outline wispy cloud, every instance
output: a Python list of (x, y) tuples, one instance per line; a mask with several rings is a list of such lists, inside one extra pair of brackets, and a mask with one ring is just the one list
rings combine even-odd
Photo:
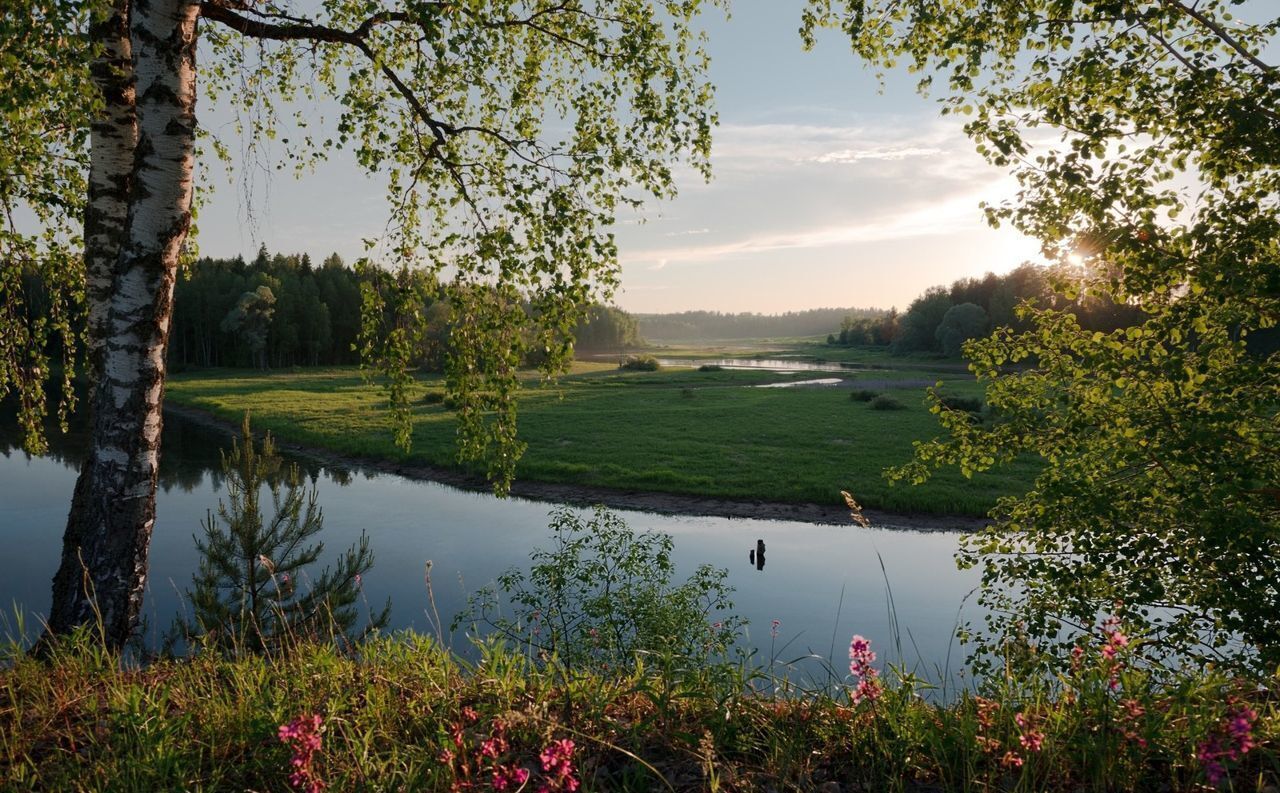
[(867, 160), (894, 161), (920, 157), (931, 157), (943, 154), (943, 149), (935, 147), (907, 146), (891, 147), (847, 148), (829, 152), (810, 158), (809, 161), (822, 164), (836, 163), (843, 164), (852, 164)]
[(853, 244), (937, 236), (969, 231), (981, 226), (979, 203), (994, 197), (1009, 186), (1005, 179), (995, 179), (978, 189), (951, 196), (937, 202), (916, 205), (897, 211), (835, 224), (749, 234), (734, 240), (714, 244), (668, 247), (630, 252), (622, 256), (623, 264), (646, 266), (655, 272), (677, 264), (702, 264), (780, 251), (835, 247)]

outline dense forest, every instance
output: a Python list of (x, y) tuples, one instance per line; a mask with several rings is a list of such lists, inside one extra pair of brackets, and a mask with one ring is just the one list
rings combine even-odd
[(329, 256), (316, 268), (308, 254), (270, 255), (264, 246), (249, 264), (241, 257), (230, 259), (200, 258), (189, 267), (175, 287), (175, 312), (169, 350), (171, 366), (241, 366), (278, 367), (356, 363), (357, 357), (354, 347), (360, 327), (361, 294), (358, 275), (336, 253)]
[(774, 314), (744, 313), (725, 313), (710, 311), (690, 311), (667, 314), (635, 314), (640, 337), (649, 341), (695, 341), (774, 338), (814, 336), (824, 334), (847, 317), (864, 318), (876, 317), (884, 312), (874, 309), (848, 308), (820, 308), (803, 311)]
[[(334, 253), (316, 267), (308, 254), (271, 254), (262, 246), (254, 260), (201, 258), (190, 265), (176, 286), (174, 322), (169, 351), (170, 364), (178, 368), (219, 366), (268, 368), (355, 364), (358, 360), (357, 343), (361, 325), (362, 276)], [(627, 349), (640, 344), (635, 321), (628, 314), (612, 306), (592, 305), (575, 330), (575, 348), (588, 352), (609, 352)], [(441, 369), (448, 349), (450, 313), (446, 304), (424, 296), (421, 309), (428, 322), (417, 358), (422, 369)], [(425, 287), (416, 292), (427, 296), (433, 291)]]
[(1070, 274), (1025, 263), (1004, 275), (988, 273), (982, 278), (960, 278), (948, 286), (932, 286), (913, 301), (903, 314), (893, 310), (879, 316), (849, 314), (841, 320), (838, 332), (829, 333), (828, 344), (847, 346), (888, 346), (894, 354), (931, 353), (958, 356), (963, 343), (969, 339), (986, 335), (999, 326), (1025, 330), (1030, 326), (1016, 315), (1016, 307), (1026, 299), (1041, 307), (1061, 309), (1074, 314), (1081, 327), (1089, 330), (1108, 331), (1140, 322), (1144, 315), (1137, 307), (1092, 296), (1068, 298), (1063, 287), (1070, 279)]

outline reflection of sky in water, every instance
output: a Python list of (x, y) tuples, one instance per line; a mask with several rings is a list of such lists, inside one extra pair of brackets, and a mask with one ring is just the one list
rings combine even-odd
[(658, 364), (668, 367), (685, 367), (718, 366), (724, 369), (739, 370), (762, 370), (782, 373), (804, 371), (827, 372), (840, 372), (852, 369), (873, 368), (864, 364), (852, 363), (820, 363), (800, 360), (782, 359), (749, 359), (745, 358), (709, 359), (658, 358)]
[[(892, 643), (886, 576), (901, 629), (902, 659), (930, 674), (945, 664), (959, 605), (978, 580), (976, 571), (957, 572), (952, 557), (958, 535), (797, 523), (621, 512), (633, 529), (663, 531), (674, 536), (677, 575), (682, 579), (703, 563), (729, 569), (736, 612), (750, 621), (751, 642), (766, 662), (773, 651), (783, 661), (812, 651), (828, 657), (833, 645), (837, 669), (841, 669), (849, 635), (856, 632), (872, 638), (885, 661), (899, 659)], [(323, 469), (311, 460), (300, 461), (317, 484), (325, 518), (325, 559), (343, 550), (365, 529), (370, 536), (376, 564), (363, 583), (372, 607), (392, 597), (392, 627), (429, 630), (423, 562), (433, 560), (432, 580), (438, 610), (446, 626), (467, 595), (510, 566), (527, 564), (529, 550), (546, 542), (549, 504), (516, 499), (506, 500), (391, 475)], [(81, 447), (75, 438), (54, 438), (53, 458), (28, 458), (5, 436), (0, 441), (0, 538), (6, 551), (0, 559), (0, 604), (19, 603), (37, 613), (47, 607), (50, 581), (55, 570), (75, 473), (66, 461), (79, 457)], [(208, 510), (216, 508), (223, 484), (212, 474), (227, 437), (170, 417), (166, 422), (161, 494), (151, 553), (151, 574), (146, 612), (151, 621), (147, 637), (157, 638), (180, 607), (179, 592), (188, 587), (196, 562), (192, 540)], [(759, 571), (748, 556), (761, 538), (767, 546), (767, 564)], [(772, 619), (782, 621), (776, 644), (769, 636)], [(953, 648), (949, 667), (959, 669), (962, 653)]]

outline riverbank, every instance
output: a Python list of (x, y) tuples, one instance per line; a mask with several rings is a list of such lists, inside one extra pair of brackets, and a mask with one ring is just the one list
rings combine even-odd
[[(511, 496), (530, 500), (578, 506), (604, 505), (611, 508), (663, 514), (789, 521), (827, 525), (850, 524), (850, 512), (844, 505), (718, 499), (679, 494), (631, 491), (608, 488), (518, 480), (512, 483)], [(379, 458), (347, 455), (319, 447), (278, 439), (277, 448), (292, 455), (309, 457), (323, 464), (338, 464), (344, 467), (369, 469), (420, 481), (431, 481), (474, 492), (489, 492), (492, 486), (484, 478), (453, 468), (395, 462)], [(897, 513), (868, 509), (863, 514), (875, 527), (927, 531), (974, 531), (985, 525), (985, 520), (976, 516), (917, 513)], [(233, 435), (241, 431), (238, 425), (206, 411), (169, 403), (164, 410), (188, 421)]]
[[(965, 479), (955, 472), (944, 471), (922, 487), (892, 486), (881, 476), (884, 468), (910, 460), (912, 443), (938, 433), (936, 418), (927, 410), (918, 372), (853, 374), (842, 378), (841, 388), (756, 388), (751, 386), (811, 379), (810, 373), (675, 370), (655, 372), (620, 372), (610, 365), (583, 365), (554, 385), (528, 387), (521, 400), (520, 435), (529, 447), (517, 470), (515, 495), (571, 503), (605, 503), (615, 507), (668, 513), (787, 519), (821, 523), (848, 522), (840, 490), (852, 492), (877, 524), (921, 528), (973, 528), (999, 497), (1029, 487), (1036, 466), (1021, 462), (1001, 472)], [(426, 377), (413, 386), (413, 445), (408, 453), (394, 445), (383, 393), (350, 368), (276, 373), (216, 371), (180, 374), (171, 379), (167, 401), (174, 408), (201, 411), (234, 426), (250, 411), (255, 427), (306, 453), (324, 455), (394, 473), (474, 489), (487, 489), (482, 476), (456, 464), (455, 425), (439, 379)], [(879, 410), (850, 396), (867, 389), (886, 395), (896, 409)], [(944, 380), (945, 391), (961, 396), (981, 395), (971, 379)]]

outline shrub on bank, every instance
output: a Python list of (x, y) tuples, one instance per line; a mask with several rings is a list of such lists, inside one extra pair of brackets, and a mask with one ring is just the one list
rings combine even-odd
[(880, 395), (878, 391), (863, 389), (856, 389), (851, 392), (850, 397), (852, 401), (859, 402), (870, 402)]
[(881, 394), (872, 399), (869, 404), (870, 409), (883, 411), (890, 410), (901, 410), (906, 407), (896, 399), (885, 394)]
[(629, 356), (623, 360), (619, 367), (621, 369), (631, 371), (657, 371), (661, 368), (657, 359), (650, 355), (638, 355), (634, 356)]

